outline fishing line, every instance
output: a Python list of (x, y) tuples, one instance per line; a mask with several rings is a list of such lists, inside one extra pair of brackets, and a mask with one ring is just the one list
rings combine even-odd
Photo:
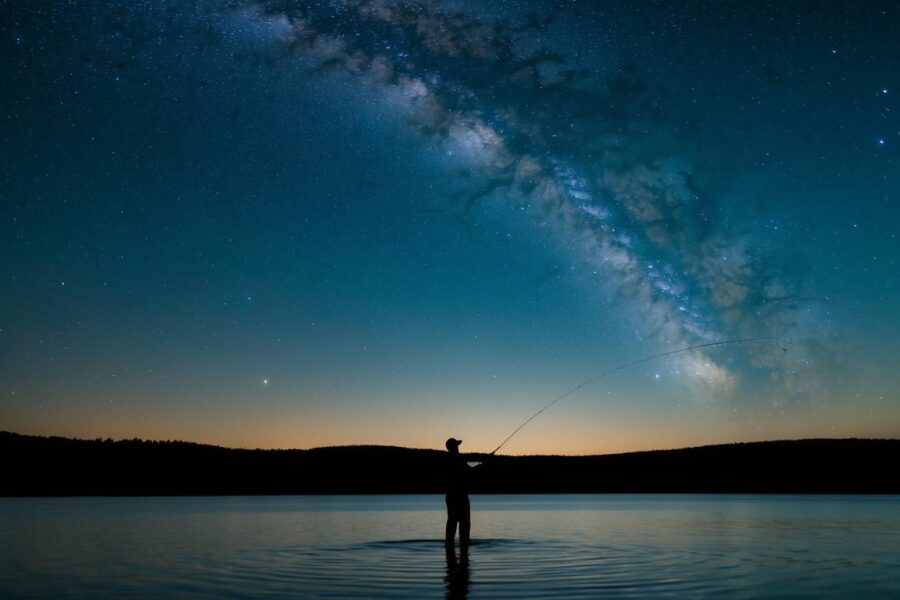
[[(702, 348), (726, 345), (768, 341), (772, 342), (777, 341), (790, 345), (790, 341), (775, 337), (754, 337), (699, 344), (651, 355), (616, 367), (604, 372), (581, 383), (555, 399), (528, 418), (503, 440), (501, 444), (489, 454), (494, 454), (531, 421), (555, 404), (587, 385), (592, 383), (606, 376), (655, 359), (678, 354)], [(787, 347), (781, 349), (787, 352)]]

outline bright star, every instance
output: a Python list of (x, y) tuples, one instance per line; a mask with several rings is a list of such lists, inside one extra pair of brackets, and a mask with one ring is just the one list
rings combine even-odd
[(267, 385), (269, 384), (269, 380), (268, 378), (264, 378), (262, 381), (263, 385)]

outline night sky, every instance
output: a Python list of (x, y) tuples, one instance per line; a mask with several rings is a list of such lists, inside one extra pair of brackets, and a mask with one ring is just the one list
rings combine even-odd
[(368, 443), (437, 448), (451, 435), (465, 440), (464, 451), (489, 451), (531, 414), (587, 378), (644, 356), (707, 342), (762, 336), (778, 340), (704, 348), (639, 365), (589, 384), (537, 418), (503, 448), (506, 453), (591, 453), (797, 437), (900, 437), (900, 68), (900, 5), (896, 2), (541, 2), (222, 0), (58, 1), (0, 1), (0, 203), (0, 429), (43, 435), (186, 440), (242, 447), (301, 447)]

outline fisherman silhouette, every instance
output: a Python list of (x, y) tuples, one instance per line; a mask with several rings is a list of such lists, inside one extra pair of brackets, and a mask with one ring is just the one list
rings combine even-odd
[(445, 543), (448, 547), (453, 545), (457, 527), (459, 526), (460, 547), (465, 550), (470, 542), (470, 504), (468, 496), (470, 481), (470, 468), (459, 451), (459, 446), (462, 441), (450, 437), (445, 444), (449, 454), (446, 469), (446, 492), (447, 518), (445, 534)]

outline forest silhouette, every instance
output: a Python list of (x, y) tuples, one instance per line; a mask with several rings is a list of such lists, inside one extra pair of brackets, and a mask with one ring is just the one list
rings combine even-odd
[[(416, 493), (443, 493), (443, 450), (415, 449), (386, 446), (349, 446), (294, 450), (245, 450), (175, 441), (111, 440), (83, 440), (0, 432), (0, 449), (6, 466), (0, 489), (0, 496), (75, 495), (160, 495)], [(495, 456), (473, 476), (471, 493), (900, 493), (900, 479), (891, 474), (900, 460), (900, 440), (846, 439), (811, 439), (807, 440), (740, 443), (680, 449), (591, 456)], [(484, 454), (463, 454), (468, 461), (481, 460)]]

